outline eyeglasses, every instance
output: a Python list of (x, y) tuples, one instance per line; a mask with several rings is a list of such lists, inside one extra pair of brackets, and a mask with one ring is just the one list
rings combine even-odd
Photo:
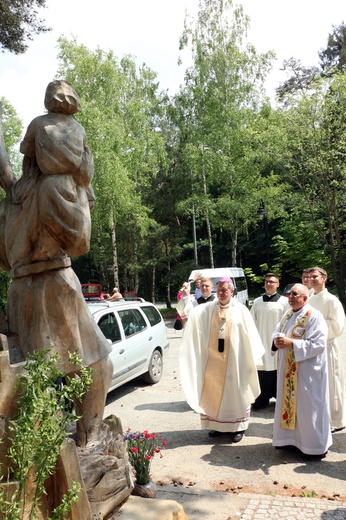
[(305, 295), (295, 292), (289, 292), (289, 296), (297, 297), (302, 296), (303, 296)]

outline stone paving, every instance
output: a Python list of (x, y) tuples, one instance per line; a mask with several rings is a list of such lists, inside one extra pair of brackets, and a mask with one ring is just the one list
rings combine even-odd
[(343, 503), (318, 499), (304, 498), (276, 497), (267, 497), (261, 497), (251, 498), (248, 505), (242, 515), (240, 516), (241, 520), (267, 520), (269, 519), (278, 520), (282, 519), (287, 520), (306, 520), (311, 519), (318, 520), (346, 520), (346, 503)]

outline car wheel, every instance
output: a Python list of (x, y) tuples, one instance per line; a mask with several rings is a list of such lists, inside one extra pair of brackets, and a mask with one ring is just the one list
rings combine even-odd
[(148, 372), (144, 374), (143, 378), (146, 383), (151, 384), (155, 384), (159, 382), (161, 378), (162, 374), (163, 367), (162, 356), (159, 350), (154, 350), (150, 359), (149, 368)]

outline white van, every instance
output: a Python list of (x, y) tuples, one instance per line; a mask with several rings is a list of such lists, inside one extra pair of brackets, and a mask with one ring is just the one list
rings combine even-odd
[(194, 295), (195, 287), (194, 278), (199, 274), (203, 277), (211, 278), (214, 286), (213, 293), (216, 293), (216, 284), (219, 278), (224, 277), (228, 277), (232, 279), (235, 288), (233, 297), (234, 297), (241, 303), (242, 303), (248, 307), (249, 303), (247, 283), (243, 269), (238, 267), (227, 267), (225, 268), (201, 269), (192, 271), (189, 277), (189, 281), (191, 282), (191, 295), (195, 296)]

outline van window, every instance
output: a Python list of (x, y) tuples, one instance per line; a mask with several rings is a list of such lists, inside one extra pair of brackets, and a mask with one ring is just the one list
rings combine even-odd
[(247, 283), (245, 277), (236, 277), (234, 278), (236, 287), (238, 291), (242, 291), (247, 290)]
[(232, 279), (235, 288), (234, 297), (240, 302), (248, 306), (248, 293), (247, 284), (243, 269), (239, 267), (222, 267), (220, 268), (215, 268), (195, 270), (190, 273), (189, 279), (191, 283), (191, 296), (193, 299), (193, 303), (195, 302), (194, 295), (196, 286), (194, 281), (194, 277), (199, 274), (203, 277), (211, 278), (213, 282), (214, 287), (213, 292), (216, 293), (216, 284), (220, 277), (228, 277)]

